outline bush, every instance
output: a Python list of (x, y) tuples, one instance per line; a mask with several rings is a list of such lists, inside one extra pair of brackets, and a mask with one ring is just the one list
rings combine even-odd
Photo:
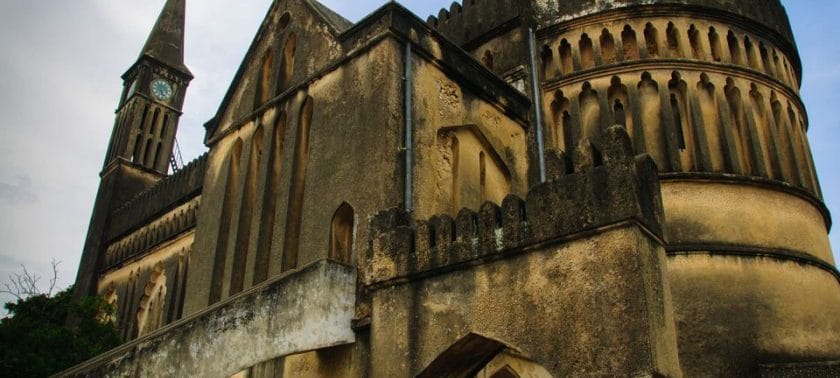
[[(88, 297), (78, 301), (73, 301), (72, 286), (53, 295), (45, 294), (35, 294), (4, 304), (10, 316), (0, 321), (0, 370), (9, 376), (46, 377), (64, 370), (111, 349), (121, 342), (114, 323), (107, 314), (113, 313), (113, 308), (100, 297)], [(68, 325), (68, 319), (72, 319), (72, 325)]]

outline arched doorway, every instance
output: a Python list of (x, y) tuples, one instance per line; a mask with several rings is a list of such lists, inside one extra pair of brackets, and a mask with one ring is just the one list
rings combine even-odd
[(455, 378), (547, 378), (553, 377), (547, 370), (514, 348), (503, 343), (474, 333), (470, 333), (460, 339), (435, 358), (417, 377), (422, 378), (442, 377)]

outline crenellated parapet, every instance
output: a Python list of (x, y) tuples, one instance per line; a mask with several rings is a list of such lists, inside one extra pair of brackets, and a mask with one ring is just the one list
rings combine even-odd
[(522, 0), (465, 0), (461, 3), (453, 2), (449, 9), (441, 9), (437, 16), (432, 15), (427, 18), (428, 25), (435, 29), (456, 44), (463, 45), (494, 30), (498, 29), (526, 14), (527, 6), (530, 2)]
[(141, 193), (125, 204), (115, 210), (111, 217), (112, 221), (106, 231), (105, 240), (113, 240), (124, 235), (139, 226), (147, 223), (150, 218), (181, 204), (192, 198), (200, 192), (203, 184), (207, 161), (207, 154), (204, 154), (176, 173), (162, 180), (158, 184), (146, 191)]
[(571, 156), (555, 151), (548, 153), (548, 181), (531, 189), (525, 199), (510, 194), (500, 206), (487, 202), (477, 211), (462, 209), (455, 219), (442, 214), (427, 220), (412, 220), (410, 214), (398, 207), (378, 213), (371, 221), (370, 244), (367, 254), (361, 263), (362, 276), (365, 284), (370, 286), (461, 267), (510, 254), (522, 253), (532, 247), (547, 243), (565, 242), (605, 227), (630, 221), (640, 225), (658, 238), (662, 238), (663, 212), (655, 163), (646, 155), (634, 155), (631, 142), (623, 127), (614, 125), (602, 134), (599, 149), (584, 138)]

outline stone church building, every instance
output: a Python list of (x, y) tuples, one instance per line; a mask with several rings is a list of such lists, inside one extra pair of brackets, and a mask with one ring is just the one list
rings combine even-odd
[(802, 66), (786, 13), (778, 0), (466, 0), (423, 20), (393, 1), (354, 24), (314, 0), (274, 0), (214, 117), (205, 124), (207, 153), (184, 167), (172, 158), (181, 110), (192, 76), (184, 59), (185, 0), (168, 0), (136, 63), (127, 70), (76, 283), (76, 296), (99, 294), (111, 302), (124, 345), (61, 374), (65, 376), (165, 377), (303, 377), (840, 376), (840, 278), (827, 237), (832, 221), (821, 194), (807, 137), (808, 115), (799, 94)]

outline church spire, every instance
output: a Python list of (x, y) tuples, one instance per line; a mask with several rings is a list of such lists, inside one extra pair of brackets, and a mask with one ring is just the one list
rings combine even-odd
[(141, 56), (147, 56), (182, 72), (190, 75), (190, 71), (184, 64), (185, 0), (167, 0), (142, 51)]

